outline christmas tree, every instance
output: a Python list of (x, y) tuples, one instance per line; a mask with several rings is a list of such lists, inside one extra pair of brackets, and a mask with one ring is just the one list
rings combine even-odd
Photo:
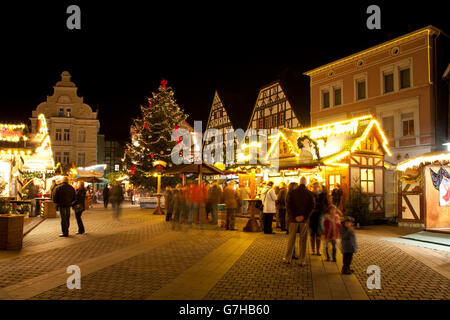
[(172, 132), (178, 130), (182, 122), (186, 120), (187, 116), (176, 102), (172, 88), (166, 86), (168, 81), (162, 80), (157, 93), (152, 93), (152, 97), (148, 98), (148, 106), (141, 106), (141, 117), (133, 120), (133, 124), (131, 127), (131, 142), (126, 147), (124, 160), (126, 169), (130, 176), (130, 180), (135, 186), (148, 187), (151, 181), (150, 176), (160, 167), (161, 161), (171, 167), (171, 156), (172, 150), (181, 140), (176, 141), (172, 140)]

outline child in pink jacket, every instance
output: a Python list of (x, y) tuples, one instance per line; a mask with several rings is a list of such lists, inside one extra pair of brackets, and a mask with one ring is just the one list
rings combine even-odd
[(336, 241), (339, 236), (339, 230), (341, 226), (340, 220), (342, 215), (341, 211), (334, 205), (331, 205), (328, 210), (328, 213), (325, 215), (323, 223), (324, 230), (325, 244), (325, 250), (327, 258), (327, 261), (331, 261), (330, 260), (328, 249), (330, 243), (332, 247), (332, 261), (336, 263)]

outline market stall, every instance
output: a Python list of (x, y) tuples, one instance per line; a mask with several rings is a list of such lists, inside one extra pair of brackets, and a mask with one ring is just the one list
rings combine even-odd
[(446, 151), (438, 151), (424, 154), (410, 159), (397, 165), (397, 170), (399, 171), (398, 198), (398, 217), (399, 225), (403, 226), (423, 228), (430, 231), (435, 231), (450, 232), (450, 152)]
[(330, 192), (338, 186), (342, 190), (344, 199), (348, 197), (351, 187), (360, 186), (363, 192), (367, 193), (370, 200), (369, 209), (372, 214), (373, 218), (381, 218), (385, 216), (384, 185), (384, 154), (390, 154), (387, 140), (377, 120), (370, 115), (311, 128), (301, 129), (280, 129), (278, 133), (269, 137), (270, 146), (265, 159), (271, 163), (270, 167), (279, 170), (266, 170), (265, 180), (284, 181), (288, 183), (292, 181), (298, 182), (301, 176), (305, 176), (309, 184), (316, 181), (320, 183)]

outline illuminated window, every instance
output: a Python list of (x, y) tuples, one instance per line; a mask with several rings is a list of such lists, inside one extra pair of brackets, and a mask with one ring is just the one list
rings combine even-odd
[(330, 194), (336, 186), (336, 185), (341, 184), (341, 175), (337, 174), (335, 175), (329, 175), (328, 179), (329, 183), (329, 187), (328, 189)]
[(413, 136), (415, 135), (414, 128), (414, 115), (411, 111), (411, 113), (402, 114), (401, 116), (402, 122), (403, 136)]
[(279, 125), (278, 122), (278, 115), (276, 114), (275, 113), (272, 117), (272, 122), (275, 127)]
[(80, 129), (78, 132), (78, 142), (82, 143), (86, 142), (86, 130), (84, 129)]
[(374, 169), (372, 169), (362, 168), (360, 172), (361, 187), (363, 192), (368, 193), (374, 193)]
[(55, 132), (55, 140), (57, 141), (61, 141), (62, 137), (62, 129), (56, 129)]
[(66, 117), (71, 117), (72, 116), (71, 113), (71, 108), (67, 108), (66, 111)]
[(280, 111), (279, 118), (279, 126), (284, 126), (285, 116), (285, 111), (281, 112)]
[(329, 91), (322, 91), (322, 107), (323, 109), (331, 107), (330, 106), (330, 95)]
[(384, 93), (389, 93), (394, 91), (394, 76), (392, 72), (390, 73), (384, 73), (383, 75), (384, 89)]
[(358, 100), (365, 99), (366, 97), (366, 81), (364, 80), (357, 80), (356, 85), (356, 91), (357, 89), (356, 95), (357, 93), (356, 98)]
[(70, 139), (70, 129), (64, 129), (64, 133), (63, 138), (64, 141), (69, 141)]
[(400, 70), (400, 89), (409, 88), (410, 86), (410, 70), (409, 68), (405, 68), (407, 69)]

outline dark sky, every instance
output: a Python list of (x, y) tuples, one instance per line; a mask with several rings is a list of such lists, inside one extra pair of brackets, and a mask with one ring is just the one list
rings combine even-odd
[[(314, 1), (308, 5), (303, 1), (209, 1), (205, 2), (191, 1), (174, 2), (170, 1), (72, 1), (39, 1), (28, 2), (18, 1), (7, 6), (2, 3), (0, 22), (1, 42), (1, 78), (0, 121), (24, 121), (31, 115), (31, 111), (51, 93), (63, 70), (68, 70), (79, 89), (79, 93), (94, 110), (98, 108), (102, 131), (108, 139), (127, 139), (131, 118), (139, 115), (139, 104), (144, 103), (151, 91), (156, 91), (161, 78), (166, 78), (175, 91), (178, 102), (190, 116), (189, 121), (202, 120), (206, 123), (215, 88), (222, 90), (230, 99), (229, 111), (236, 125), (246, 128), (259, 88), (278, 79), (286, 82), (297, 110), (309, 111), (309, 82), (302, 72), (384, 41), (430, 24), (450, 33), (449, 9), (446, 1), (417, 2), (413, 1)], [(67, 30), (66, 25), (66, 7), (71, 4), (78, 4), (81, 8), (82, 30)], [(371, 4), (378, 4), (381, 8), (382, 29), (373, 31), (366, 28), (366, 7)]]

